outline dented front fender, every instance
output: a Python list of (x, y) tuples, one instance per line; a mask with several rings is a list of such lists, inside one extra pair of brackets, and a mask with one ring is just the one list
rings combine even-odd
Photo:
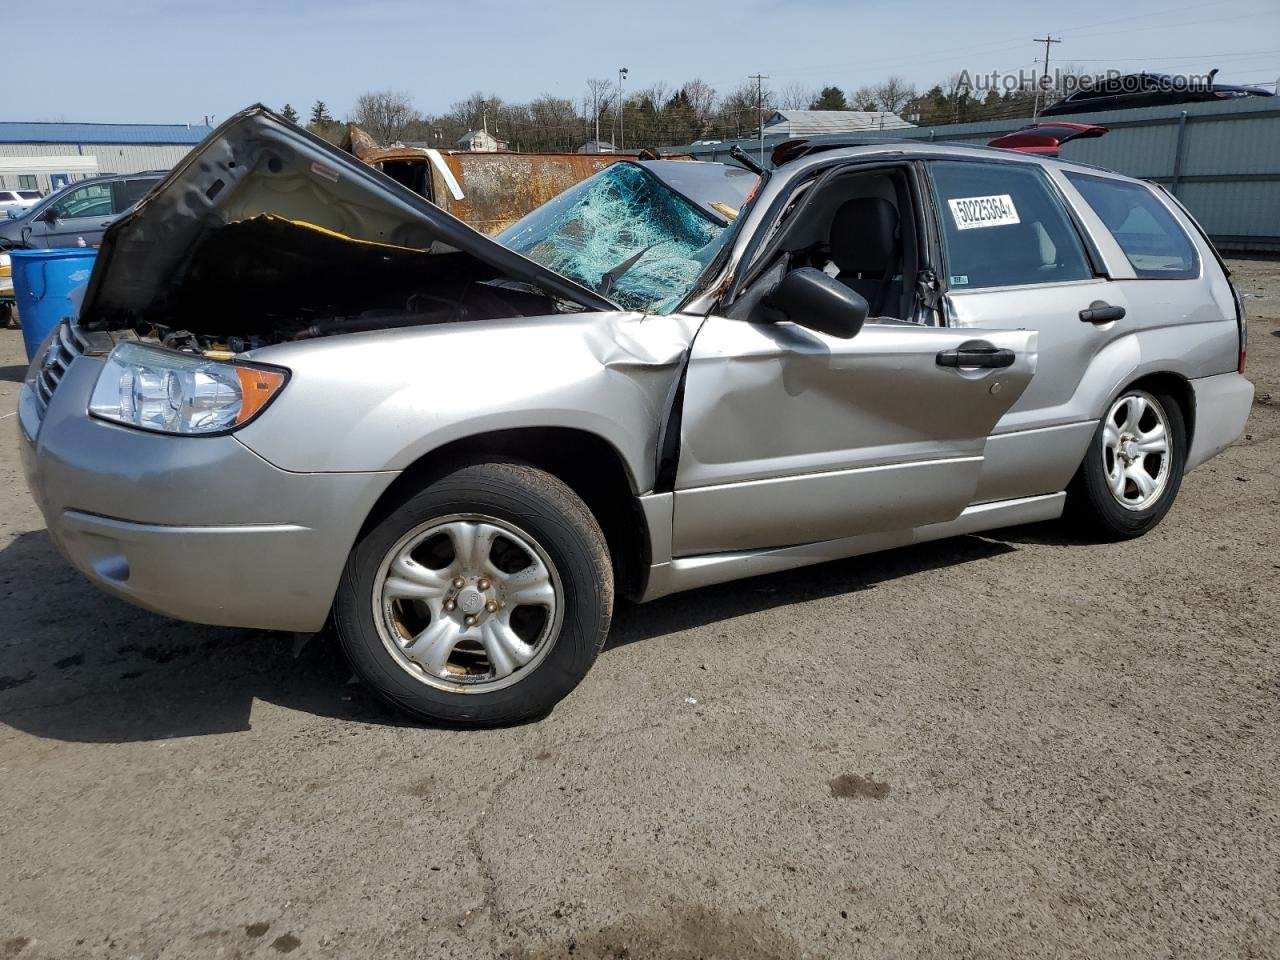
[(676, 314), (662, 317), (612, 312), (525, 318), (382, 331), (277, 345), (251, 352), (253, 359), (289, 367), (291, 382), (268, 413), (235, 435), (271, 464), (295, 472), (402, 470), (432, 451), (454, 441), (490, 432), (535, 427), (582, 429), (608, 442), (626, 463), (636, 494), (654, 486), (658, 437), (669, 400), (701, 318)]

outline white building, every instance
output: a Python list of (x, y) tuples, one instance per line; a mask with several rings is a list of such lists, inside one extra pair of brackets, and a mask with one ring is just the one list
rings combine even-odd
[(181, 124), (170, 125), (24, 122), (0, 121), (0, 189), (35, 189), (47, 193), (68, 182), (99, 174), (136, 172), (169, 169), (212, 131), (210, 127)]
[(915, 126), (892, 112), (884, 111), (780, 110), (765, 119), (764, 132), (766, 136), (781, 135), (789, 137), (808, 137), (817, 135), (856, 132), (865, 132), (911, 128)]
[(457, 143), (458, 149), (473, 152), (492, 152), (505, 151), (509, 149), (509, 143), (496, 137), (485, 129), (476, 131), (468, 131)]

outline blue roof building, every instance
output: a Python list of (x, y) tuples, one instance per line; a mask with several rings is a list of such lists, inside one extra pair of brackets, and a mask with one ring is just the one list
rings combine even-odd
[(202, 141), (211, 131), (211, 127), (186, 124), (127, 124), (0, 121), (0, 144), (72, 144), (133, 145), (194, 145)]
[(184, 124), (131, 124), (0, 121), (0, 188), (38, 190), (46, 193), (73, 181), (96, 175), (114, 173), (124, 174), (170, 168), (212, 132), (209, 126)]

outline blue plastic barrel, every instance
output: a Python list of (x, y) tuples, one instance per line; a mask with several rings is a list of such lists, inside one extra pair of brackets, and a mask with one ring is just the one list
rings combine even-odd
[(89, 281), (97, 249), (74, 247), (11, 251), (12, 277), (27, 358), (31, 359), (47, 335), (63, 318), (76, 316), (78, 307), (70, 298), (71, 292)]

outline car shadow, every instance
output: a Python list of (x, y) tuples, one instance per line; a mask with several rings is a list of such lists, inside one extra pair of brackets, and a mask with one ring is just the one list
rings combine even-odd
[(960, 536), (737, 581), (674, 595), (646, 604), (619, 604), (605, 651), (640, 641), (786, 605), (874, 589), (877, 585), (906, 576), (985, 559), (1016, 551), (1013, 545), (984, 537)]
[(1072, 523), (1065, 518), (1056, 520), (1003, 528), (985, 532), (980, 535), (983, 539), (1010, 545), (1078, 546), (1097, 545), (1110, 542), (1091, 533), (1087, 527)]
[(131, 742), (249, 730), (253, 701), (260, 699), (320, 716), (398, 726), (405, 722), (355, 682), (347, 683), (352, 674), (330, 638), (186, 624), (144, 611), (101, 592), (61, 558), (44, 529), (20, 535), (0, 552), (0, 592), (6, 615), (0, 631), (0, 723), (41, 737), (78, 742)]
[(16, 364), (10, 365), (0, 366), (0, 381), (19, 383), (23, 382), (27, 369), (27, 365), (21, 365)]
[[(238, 732), (250, 729), (253, 704), (257, 699), (323, 717), (383, 725), (412, 726), (357, 683), (328, 632), (313, 636), (205, 626), (175, 621), (137, 608), (101, 592), (65, 563), (44, 530), (21, 534), (0, 552), (0, 590), (7, 616), (0, 632), (0, 723), (42, 738), (76, 742), (119, 743)], [(782, 605), (870, 589), (899, 577), (997, 556), (1017, 549), (1008, 543), (967, 536), (707, 588), (642, 605), (620, 603), (605, 653), (622, 646)]]

